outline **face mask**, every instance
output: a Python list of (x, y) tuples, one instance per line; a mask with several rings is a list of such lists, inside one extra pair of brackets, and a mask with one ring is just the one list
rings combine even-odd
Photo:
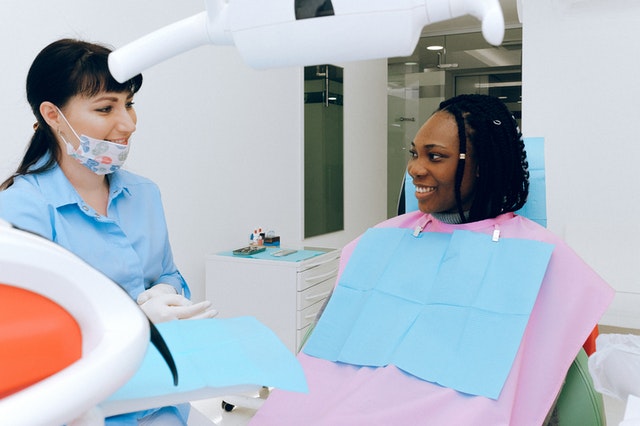
[(125, 145), (103, 140), (92, 138), (83, 134), (79, 136), (71, 126), (62, 112), (58, 109), (60, 114), (80, 143), (76, 150), (65, 138), (58, 128), (58, 133), (66, 145), (67, 154), (74, 158), (83, 165), (98, 175), (103, 175), (112, 173), (122, 167), (126, 160), (129, 152), (129, 144)]

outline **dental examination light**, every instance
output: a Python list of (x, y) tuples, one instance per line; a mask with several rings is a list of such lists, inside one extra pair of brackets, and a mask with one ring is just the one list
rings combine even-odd
[(116, 80), (123, 82), (150, 67), (179, 54), (205, 44), (234, 45), (245, 62), (253, 68), (261, 69), (291, 66), (302, 66), (412, 55), (424, 26), (466, 15), (474, 16), (482, 22), (482, 35), (492, 46), (501, 44), (506, 29), (499, 0), (205, 0), (205, 11), (155, 31), (116, 50), (109, 57), (110, 71)]

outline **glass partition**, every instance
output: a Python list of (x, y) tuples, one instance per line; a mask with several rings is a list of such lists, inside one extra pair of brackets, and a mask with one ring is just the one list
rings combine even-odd
[(343, 69), (332, 65), (321, 65), (319, 66), (305, 67), (304, 114), (304, 236), (307, 238), (344, 229), (343, 142)]

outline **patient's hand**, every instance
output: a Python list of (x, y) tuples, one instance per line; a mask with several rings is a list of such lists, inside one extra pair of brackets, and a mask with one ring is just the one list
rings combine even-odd
[(138, 297), (137, 302), (143, 311), (153, 323), (159, 323), (179, 319), (202, 319), (215, 317), (219, 312), (211, 307), (211, 302), (205, 301), (194, 303), (188, 299), (181, 295), (177, 294), (175, 289), (171, 286), (167, 284), (157, 284), (150, 289), (145, 291)]

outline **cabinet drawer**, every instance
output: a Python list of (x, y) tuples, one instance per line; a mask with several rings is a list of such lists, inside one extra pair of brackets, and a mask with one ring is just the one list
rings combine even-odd
[(297, 293), (297, 310), (302, 310), (316, 303), (324, 301), (331, 293), (335, 284), (335, 274), (334, 276), (323, 281), (315, 285)]
[(299, 330), (304, 328), (308, 326), (313, 323), (318, 313), (323, 305), (323, 301), (313, 304), (302, 310), (297, 311), (297, 323), (296, 328)]
[(297, 285), (297, 290), (302, 291), (326, 280), (336, 277), (340, 260), (336, 258), (326, 263), (320, 264), (318, 266), (311, 268), (299, 273)]

